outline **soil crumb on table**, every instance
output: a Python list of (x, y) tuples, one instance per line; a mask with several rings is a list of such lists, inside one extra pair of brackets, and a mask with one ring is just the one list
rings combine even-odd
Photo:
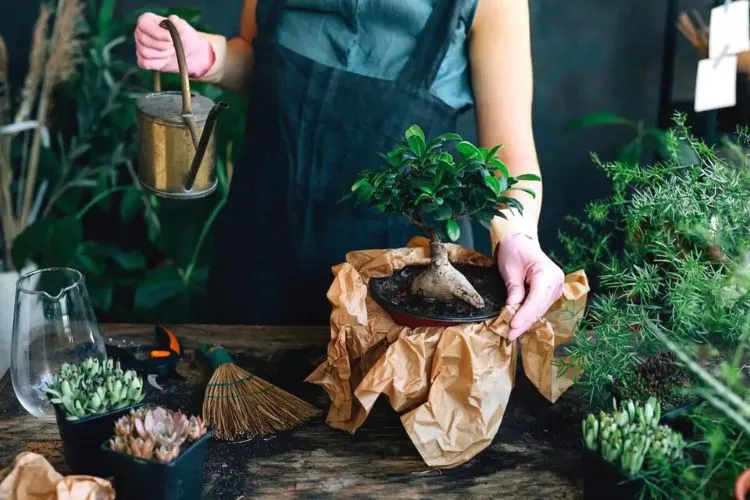
[(505, 304), (506, 292), (504, 284), (495, 267), (485, 267), (469, 265), (454, 265), (455, 268), (465, 276), (484, 300), (485, 305), (482, 309), (478, 309), (463, 301), (457, 299), (449, 303), (410, 294), (409, 290), (414, 279), (428, 267), (424, 265), (407, 266), (395, 272), (390, 276), (382, 278), (373, 278), (370, 283), (377, 293), (387, 301), (410, 315), (439, 319), (466, 318), (497, 315)]

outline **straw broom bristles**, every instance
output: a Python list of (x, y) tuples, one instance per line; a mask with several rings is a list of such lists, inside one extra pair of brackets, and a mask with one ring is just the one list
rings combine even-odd
[(203, 419), (214, 429), (216, 437), (220, 439), (233, 440), (241, 437), (252, 438), (290, 429), (315, 417), (320, 414), (320, 409), (252, 374), (233, 363), (224, 349), (220, 347), (209, 350), (205, 345), (202, 352), (212, 360), (215, 370), (207, 386), (202, 409)]

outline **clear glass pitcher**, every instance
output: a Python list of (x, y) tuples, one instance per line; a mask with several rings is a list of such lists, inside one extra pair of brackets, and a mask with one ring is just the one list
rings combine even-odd
[(106, 359), (104, 340), (97, 323), (82, 273), (76, 270), (62, 267), (37, 270), (23, 275), (17, 279), (11, 352), (11, 374), (13, 387), (17, 397), (26, 410), (33, 415), (44, 420), (54, 421), (54, 410), (43, 391), (44, 387), (64, 363), (78, 363), (89, 357)]

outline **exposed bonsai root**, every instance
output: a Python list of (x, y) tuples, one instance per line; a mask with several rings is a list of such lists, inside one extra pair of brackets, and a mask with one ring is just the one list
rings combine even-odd
[(483, 299), (463, 274), (458, 271), (449, 261), (446, 248), (439, 240), (432, 239), (430, 244), (431, 252), (431, 263), (428, 269), (415, 278), (411, 286), (410, 293), (447, 302), (457, 298), (466, 302), (479, 309), (485, 306)]

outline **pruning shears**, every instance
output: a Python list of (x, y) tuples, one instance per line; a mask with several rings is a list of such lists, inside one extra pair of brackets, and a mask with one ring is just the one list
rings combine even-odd
[(131, 369), (146, 377), (149, 384), (158, 390), (163, 392), (163, 388), (157, 383), (157, 378), (171, 376), (183, 379), (176, 371), (176, 365), (182, 354), (181, 346), (177, 337), (169, 328), (161, 325), (155, 325), (156, 346), (150, 346), (146, 345), (128, 349), (108, 344), (106, 347), (108, 355), (119, 361), (124, 370)]

